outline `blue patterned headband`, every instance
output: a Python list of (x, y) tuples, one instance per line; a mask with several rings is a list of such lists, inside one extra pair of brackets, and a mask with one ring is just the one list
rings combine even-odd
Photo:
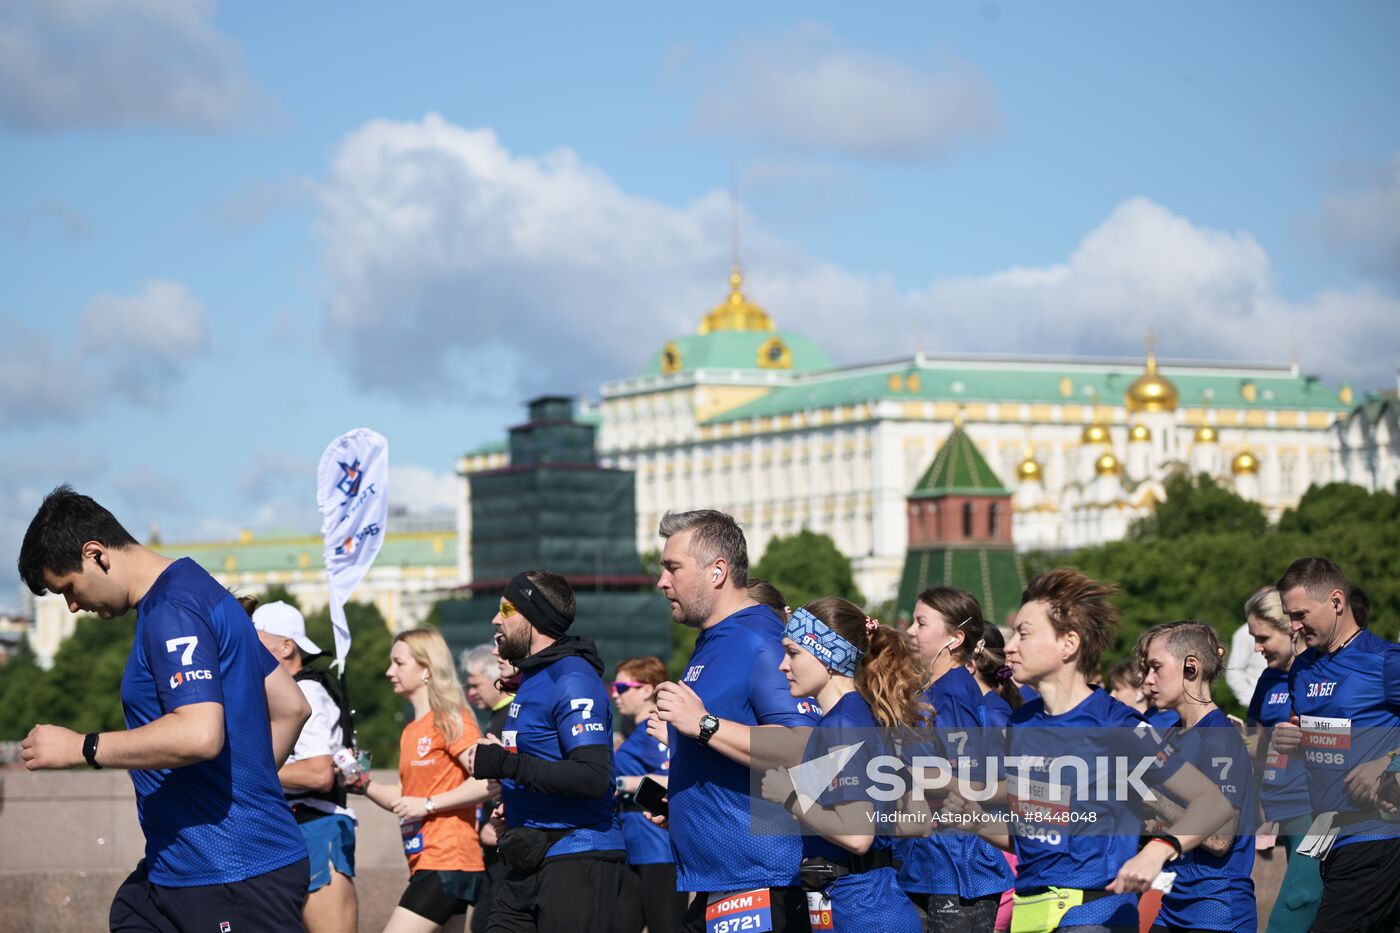
[(804, 608), (797, 608), (792, 614), (785, 629), (785, 636), (819, 660), (834, 672), (853, 678), (862, 651), (841, 636)]

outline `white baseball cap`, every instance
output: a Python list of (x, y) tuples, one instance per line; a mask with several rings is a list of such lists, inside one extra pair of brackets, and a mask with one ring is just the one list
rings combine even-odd
[(278, 601), (259, 606), (252, 615), (252, 621), (256, 630), (292, 639), (302, 651), (309, 655), (318, 655), (323, 652), (306, 634), (305, 620), (301, 612), (291, 605), (281, 601)]

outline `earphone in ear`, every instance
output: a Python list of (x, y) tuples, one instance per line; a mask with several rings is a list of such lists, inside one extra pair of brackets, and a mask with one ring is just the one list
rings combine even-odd
[(717, 567), (713, 573), (713, 581), (718, 582), (721, 576), (721, 572)]
[(1192, 681), (1197, 680), (1198, 670), (1196, 659), (1189, 655), (1184, 661), (1183, 666), (1183, 674), (1185, 680)]
[(107, 573), (109, 569), (107, 565), (103, 561), (100, 554), (95, 554), (93, 558), (94, 561), (101, 570), (105, 573)]

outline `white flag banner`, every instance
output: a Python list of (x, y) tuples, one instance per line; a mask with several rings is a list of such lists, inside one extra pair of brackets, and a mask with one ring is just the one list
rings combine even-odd
[(370, 429), (359, 428), (338, 437), (327, 447), (320, 461), (317, 478), (317, 499), (323, 522), (324, 561), (329, 589), (329, 608), (334, 636), (336, 661), (342, 671), (351, 638), (343, 607), (371, 566), (383, 543), (388, 509), (388, 447), (386, 439)]

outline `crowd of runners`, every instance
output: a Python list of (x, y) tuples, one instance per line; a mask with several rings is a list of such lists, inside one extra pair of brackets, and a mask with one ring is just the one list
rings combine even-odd
[[(237, 601), (189, 560), (168, 560), (138, 545), (101, 505), (62, 486), (46, 499), (23, 542), (19, 571), (34, 591), (61, 593), (74, 611), (139, 612), (137, 638), (121, 687), (128, 729), (83, 736), (57, 725), (37, 725), (23, 745), (29, 767), (127, 767), (135, 783), (148, 853), (113, 901), (112, 930), (355, 930), (355, 819), (346, 794), (359, 794), (398, 817), (410, 878), (385, 930), (549, 931), (553, 933), (797, 931), (1254, 931), (1257, 927), (1256, 857), (1287, 859), (1287, 873), (1263, 924), (1269, 931), (1394, 931), (1400, 927), (1400, 647), (1371, 633), (1365, 595), (1327, 558), (1300, 558), (1235, 608), (1265, 665), (1242, 720), (1217, 707), (1211, 689), (1226, 673), (1228, 646), (1205, 621), (1165, 620), (1122, 645), (1112, 585), (1064, 567), (1031, 580), (1005, 630), (986, 618), (972, 594), (942, 586), (920, 592), (907, 625), (894, 627), (833, 596), (792, 608), (772, 585), (749, 578), (746, 539), (732, 517), (706, 510), (665, 515), (659, 584), (676, 621), (699, 630), (692, 655), (672, 680), (661, 658), (632, 656), (605, 669), (564, 576), (530, 569), (510, 580), (499, 599), (494, 642), (454, 656), (435, 629), (397, 634), (385, 674), (414, 713), (402, 735), (397, 782), (374, 780), (353, 755), (333, 685), (304, 665), (318, 650), (293, 606)], [(1131, 648), (1125, 661), (1103, 672), (1105, 655)]]

